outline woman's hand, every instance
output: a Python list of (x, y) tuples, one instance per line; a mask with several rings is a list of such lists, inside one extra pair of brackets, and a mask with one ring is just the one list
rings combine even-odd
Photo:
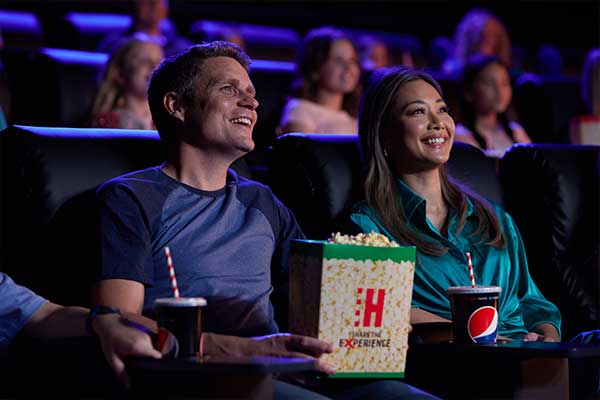
[(523, 336), (523, 341), (532, 341), (555, 342), (560, 342), (560, 337), (555, 327), (551, 324), (543, 323), (535, 326), (532, 332), (529, 332)]

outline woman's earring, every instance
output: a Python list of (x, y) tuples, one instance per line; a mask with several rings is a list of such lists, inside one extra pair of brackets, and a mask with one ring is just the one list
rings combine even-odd
[(388, 157), (387, 149), (385, 148), (384, 147), (383, 152), (384, 156), (387, 157)]

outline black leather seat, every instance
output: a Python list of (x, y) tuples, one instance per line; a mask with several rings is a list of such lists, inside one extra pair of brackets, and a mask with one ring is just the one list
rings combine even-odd
[[(95, 190), (106, 180), (136, 170), (159, 164), (164, 159), (158, 135), (155, 131), (55, 128), (12, 126), (0, 133), (0, 186), (2, 193), (0, 208), (0, 268), (18, 282), (61, 304), (86, 304), (90, 284), (94, 281), (97, 270), (96, 237)], [(245, 160), (241, 159), (233, 166), (241, 175), (250, 176)]]
[[(270, 183), (275, 193), (295, 214), (306, 235), (313, 239), (325, 239), (338, 227), (337, 221), (346, 210), (363, 197), (361, 173), (363, 166), (357, 135), (330, 135), (290, 133), (279, 138), (273, 145), (270, 163)], [(448, 166), (449, 172), (462, 183), (470, 187), (475, 191), (497, 203), (502, 204), (502, 192), (496, 173), (496, 160), (487, 157), (477, 148), (461, 143), (455, 143)]]
[(580, 331), (600, 328), (600, 146), (552, 145), (538, 145), (514, 145), (500, 161), (499, 170), (505, 197), (505, 207), (515, 220), (521, 232), (527, 252), (531, 275), (546, 297), (560, 308), (563, 319), (563, 338), (569, 338)]

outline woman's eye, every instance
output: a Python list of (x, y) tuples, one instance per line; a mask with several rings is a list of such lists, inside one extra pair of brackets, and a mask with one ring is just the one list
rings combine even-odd
[(448, 106), (444, 106), (442, 107), (441, 107), (439, 111), (442, 113), (446, 113), (446, 114), (450, 112), (450, 110)]
[(412, 115), (421, 115), (425, 113), (425, 110), (422, 108), (419, 108), (409, 111), (409, 114)]

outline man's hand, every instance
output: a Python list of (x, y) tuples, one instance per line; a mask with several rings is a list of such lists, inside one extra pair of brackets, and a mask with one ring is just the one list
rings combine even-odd
[(331, 374), (335, 372), (335, 367), (319, 359), (322, 355), (333, 351), (331, 344), (325, 342), (311, 337), (297, 335), (284, 333), (252, 338), (245, 338), (207, 333), (203, 333), (203, 355), (256, 356), (291, 357), (300, 357), (309, 358), (317, 360), (317, 369), (327, 374)]
[(106, 359), (120, 381), (128, 386), (128, 378), (125, 372), (125, 367), (123, 359), (128, 356), (145, 356), (160, 359), (163, 355), (153, 347), (151, 338), (148, 334), (125, 325), (118, 314), (108, 314), (104, 315), (99, 315), (94, 318), (92, 325), (94, 330), (98, 336)]

